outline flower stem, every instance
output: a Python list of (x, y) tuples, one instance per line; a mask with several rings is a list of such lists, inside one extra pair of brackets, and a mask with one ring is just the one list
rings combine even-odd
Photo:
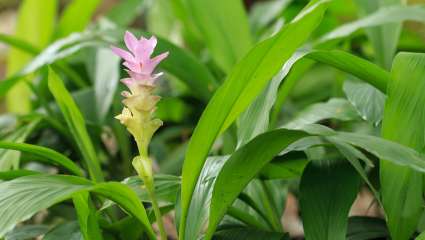
[(133, 158), (133, 165), (137, 172), (139, 176), (143, 181), (149, 196), (156, 219), (160, 233), (161, 240), (167, 240), (167, 235), (164, 226), (159, 206), (157, 199), (155, 195), (154, 181), (152, 167), (152, 162), (150, 158), (146, 154)]
[(160, 234), (161, 240), (167, 240), (167, 235), (165, 230), (164, 225), (162, 218), (161, 212), (156, 198), (154, 189), (153, 178), (149, 179), (144, 179), (145, 185), (149, 196), (151, 200), (152, 205), (158, 226)]

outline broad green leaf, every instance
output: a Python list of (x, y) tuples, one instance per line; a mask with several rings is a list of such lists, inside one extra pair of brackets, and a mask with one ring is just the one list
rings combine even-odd
[(26, 52), (29, 54), (34, 54), (34, 55), (39, 53), (39, 49), (35, 48), (33, 44), (29, 44), (28, 42), (14, 36), (9, 35), (5, 34), (0, 34), (0, 42), (1, 42), (8, 45), (18, 49)]
[(281, 16), (283, 12), (293, 0), (273, 0), (271, 1), (259, 2), (255, 2), (250, 11), (249, 18), (251, 28), (252, 32), (258, 36), (260, 32), (267, 28), (270, 24)]
[(414, 239), (416, 240), (424, 240), (425, 238), (425, 232), (422, 232), (419, 236)]
[(71, 197), (73, 193), (90, 187), (91, 183), (85, 179), (69, 176), (58, 176), (36, 175), (18, 178), (14, 180), (0, 183), (0, 187), (2, 194), (0, 197), (0, 212), (2, 217), (0, 220), (0, 235), (1, 237), (8, 232), (19, 222), (27, 219), (37, 212), (59, 202)]
[(47, 233), (45, 235), (42, 240), (60, 240), (64, 239), (71, 240), (83, 240), (83, 237), (80, 231), (80, 229), (78, 223), (79, 222), (73, 221), (72, 222), (68, 222), (61, 224), (57, 226)]
[(354, 133), (342, 132), (337, 132), (337, 134), (328, 136), (326, 137), (331, 138), (335, 141), (341, 141), (357, 147), (361, 148), (374, 155), (386, 161), (400, 166), (404, 166), (417, 171), (424, 172), (425, 168), (425, 155), (410, 148), (402, 145), (395, 142), (372, 136)]
[(40, 174), (40, 172), (33, 171), (29, 170), (19, 169), (21, 170), (2, 171), (0, 171), (0, 180), (13, 180), (13, 179), (25, 176)]
[(80, 230), (85, 240), (102, 240), (103, 238), (100, 229), (96, 212), (96, 208), (94, 208), (92, 201), (88, 192), (80, 192), (73, 195), (72, 198), (77, 215), (80, 227)]
[[(267, 230), (280, 232), (282, 229), (281, 221), (280, 220), (284, 211), (285, 203), (287, 196), (287, 185), (284, 181), (278, 180), (270, 181), (266, 181), (262, 179), (253, 179), (245, 188), (242, 193), (240, 193), (237, 200), (232, 206), (232, 208), (243, 212), (251, 219), (252, 219), (259, 223), (257, 225), (247, 222), (247, 225)], [(233, 216), (229, 211), (228, 212), (229, 215)]]
[(304, 169), (308, 162), (309, 161), (305, 158), (286, 158), (282, 159), (274, 160), (262, 168), (260, 174), (259, 174), (261, 178), (270, 179), (291, 179), (300, 177)]
[[(392, 80), (389, 85), (382, 126), (382, 137), (402, 144), (423, 153), (425, 142), (425, 131), (424, 127), (425, 117), (425, 110), (423, 107), (425, 103), (425, 96), (423, 93), (425, 90), (425, 55), (417, 53), (401, 53), (396, 56), (393, 64), (392, 73)], [(380, 174), (382, 198), (383, 205), (388, 221), (388, 227), (392, 238), (402, 240), (409, 239), (415, 230), (423, 209), (423, 174), (408, 168), (395, 165), (387, 161), (387, 158), (383, 157), (381, 161)], [(421, 163), (425, 163), (423, 159)]]
[(126, 211), (137, 219), (144, 227), (151, 239), (156, 239), (149, 222), (144, 208), (133, 191), (125, 185), (113, 182), (95, 184), (83, 178), (71, 176), (57, 175), (35, 175), (33, 176), (27, 176), (0, 183), (0, 191), (2, 194), (0, 197), (0, 214), (5, 217), (0, 218), (0, 237), (11, 230), (17, 223), (26, 220), (39, 211), (50, 207), (55, 204), (71, 198), (74, 194), (89, 191), (99, 194), (116, 202)]
[(49, 69), (48, 84), (49, 89), (53, 95), (66, 121), (68, 127), (75, 140), (87, 166), (89, 174), (92, 179), (96, 181), (103, 181), (103, 176), (99, 161), (94, 147), (87, 130), (84, 119), (81, 113), (69, 92), (68, 92), (59, 76), (51, 69)]
[(248, 20), (243, 4), (241, 0), (218, 0), (214, 1), (204, 0), (183, 0), (187, 9), (190, 14), (192, 21), (201, 33), (212, 56), (216, 62), (225, 72), (229, 73), (236, 62), (242, 58), (249, 50), (252, 46), (252, 42)]
[(280, 129), (280, 130), (271, 131), (260, 135), (242, 147), (229, 158), (224, 165), (218, 175), (215, 183), (211, 201), (209, 221), (206, 239), (210, 239), (223, 216), (242, 190), (247, 186), (251, 179), (255, 177), (266, 164), (271, 161), (274, 156), (294, 142), (308, 135), (300, 131)]
[[(177, 193), (180, 189), (180, 178), (176, 176), (168, 175), (155, 175), (154, 180), (155, 190), (155, 194), (158, 200), (162, 202), (174, 203), (176, 199)], [(124, 180), (123, 183), (127, 185), (134, 190), (137, 194), (140, 200), (144, 202), (149, 202), (151, 201), (149, 196), (145, 189), (143, 181), (139, 177), (135, 176), (136, 177), (131, 177)]]
[(269, 232), (255, 229), (242, 226), (233, 226), (231, 227), (222, 229), (217, 231), (214, 235), (213, 240), (256, 240), (260, 239), (275, 240), (289, 240), (289, 236), (287, 234), (275, 232)]
[(383, 93), (368, 83), (346, 80), (343, 86), (343, 90), (347, 98), (354, 107), (358, 113), (363, 119), (372, 123), (376, 126), (381, 122), (383, 114), (386, 97)]
[(319, 39), (318, 43), (326, 42), (334, 39), (338, 39), (346, 37), (363, 28), (379, 26), (385, 24), (402, 22), (407, 20), (412, 21), (425, 22), (425, 6), (421, 5), (414, 5), (410, 6), (394, 6), (382, 8), (373, 13), (362, 18), (356, 21), (351, 22), (341, 26), (328, 33)]
[(382, 205), (380, 201), (380, 196), (378, 190), (372, 184), (369, 180), (367, 174), (366, 170), (364, 169), (359, 160), (363, 160), (368, 165), (373, 167), (373, 165), (371, 161), (360, 151), (354, 147), (346, 143), (340, 142), (333, 142), (331, 141), (337, 149), (354, 168), (362, 178), (363, 180), (368, 186), (375, 196), (378, 202)]
[[(19, 39), (26, 41), (38, 48), (43, 48), (50, 41), (53, 32), (57, 8), (57, 0), (47, 0), (40, 4), (40, 2), (36, 0), (26, 0), (20, 2), (21, 4), (19, 10), (15, 36)], [(30, 98), (31, 94), (30, 90), (26, 84), (22, 82), (11, 90), (7, 96), (7, 106), (9, 111), (19, 113), (28, 113), (31, 109), (31, 105)], [(7, 61), (7, 76), (12, 76), (18, 72), (21, 68), (31, 60), (32, 56), (29, 54), (19, 49), (14, 48), (10, 50)], [(31, 79), (25, 79), (29, 81)]]
[(385, 238), (389, 237), (388, 228), (387, 230), (385, 222), (383, 219), (368, 217), (364, 217), (357, 216), (353, 217), (349, 217), (348, 224), (347, 239), (350, 240), (367, 240), (374, 239)]
[(153, 230), (148, 217), (145, 209), (143, 205), (137, 196), (131, 188), (121, 183), (115, 182), (107, 182), (105, 183), (99, 183), (95, 185), (91, 191), (95, 193), (99, 194), (115, 202), (127, 212), (137, 219), (142, 226), (149, 238), (155, 240), (156, 236)]
[[(38, 125), (40, 123), (40, 119), (35, 119), (29, 123), (20, 127), (16, 128), (11, 134), (7, 135), (3, 138), (3, 140), (18, 143), (23, 143), (26, 139)], [(20, 160), (20, 152), (13, 150), (4, 149), (0, 149), (0, 171), (7, 171), (13, 169), (18, 169)]]
[(209, 100), (217, 86), (217, 81), (207, 67), (203, 64), (194, 56), (189, 52), (181, 48), (162, 38), (158, 38), (158, 44), (155, 53), (169, 52), (169, 56), (165, 60), (160, 63), (160, 67), (169, 73), (179, 78), (182, 82), (186, 84), (188, 88), (192, 90), (194, 95), (204, 100)]
[[(217, 177), (212, 196), (209, 223), (208, 234), (212, 234), (215, 228), (228, 209), (236, 198), (249, 182), (253, 178), (260, 173), (262, 168), (283, 150), (283, 154), (298, 149), (292, 145), (297, 141), (306, 136), (320, 136), (333, 142), (350, 144), (355, 147), (359, 147), (376, 156), (401, 166), (408, 166), (421, 172), (425, 172), (425, 156), (405, 146), (387, 140), (372, 136), (352, 133), (338, 132), (320, 125), (310, 125), (303, 128), (307, 133), (299, 131), (282, 129), (278, 130), (270, 131), (258, 136), (235, 152), (225, 164)], [(298, 151), (315, 145), (318, 141), (311, 141), (312, 144), (302, 145)], [(354, 154), (358, 157), (360, 155)]]
[(21, 226), (16, 228), (12, 231), (5, 235), (5, 240), (22, 240), (35, 239), (40, 236), (46, 233), (49, 229), (49, 227), (45, 225), (24, 225), (26, 226)]
[[(67, 57), (84, 48), (92, 46), (104, 45), (107, 40), (104, 32), (93, 31), (95, 32), (74, 33), (65, 38), (56, 41), (50, 45), (45, 49), (30, 62), (13, 75), (7, 78), (0, 82), (0, 96), (4, 96), (13, 86), (21, 81), (24, 77), (49, 64), (54, 64), (55, 62)], [(79, 87), (84, 86), (87, 84), (80, 79), (72, 78)]]
[(301, 178), (300, 187), (300, 208), (303, 210), (301, 214), (304, 228), (305, 237), (307, 240), (311, 239), (318, 240), (335, 240), (346, 239), (348, 219), (348, 213), (360, 187), (360, 179), (353, 167), (346, 162), (339, 160), (331, 161), (323, 159), (319, 160), (311, 161), (306, 167)]
[(19, 143), (11, 142), (0, 141), (0, 149), (9, 149), (24, 152), (30, 153), (41, 158), (40, 161), (51, 163), (64, 167), (72, 173), (79, 176), (83, 176), (83, 172), (74, 162), (64, 155), (54, 150), (40, 146), (23, 143)]
[(238, 138), (238, 146), (243, 145), (257, 135), (262, 133), (268, 129), (269, 125), (269, 114), (274, 104), (279, 86), (284, 77), (287, 73), (283, 68), (275, 77), (274, 77), (268, 85), (263, 91), (247, 109), (241, 115), (239, 119)]
[(136, 17), (141, 14), (142, 10), (142, 7), (145, 2), (144, 0), (125, 0), (127, 1), (122, 1), (113, 6), (113, 8), (106, 13), (106, 17), (110, 20), (118, 25), (123, 26), (127, 26), (132, 22), (133, 22)]
[(286, 99), (300, 78), (314, 63), (312, 60), (334, 67), (342, 71), (353, 75), (369, 83), (383, 92), (386, 92), (387, 84), (390, 78), (390, 74), (383, 69), (368, 61), (346, 52), (338, 50), (313, 50), (305, 52), (301, 57), (292, 60), (292, 64), (287, 66), (291, 71), (280, 88), (277, 97), (272, 116), (272, 121), (271, 125), (275, 126), (280, 111)]
[(209, 209), (213, 187), (215, 182), (215, 180), (223, 165), (227, 160), (229, 156), (216, 156), (208, 158), (199, 178), (193, 195), (188, 213), (188, 216), (185, 234), (185, 239), (189, 240), (192, 239), (198, 239), (204, 229), (208, 219), (209, 215)]
[(84, 0), (73, 0), (66, 8), (63, 13), (59, 21), (58, 28), (56, 34), (56, 38), (61, 38), (65, 37), (74, 32), (79, 32), (83, 31), (90, 21), (96, 9), (101, 2), (101, 0), (92, 0), (88, 1)]
[[(373, 45), (375, 52), (375, 57), (378, 64), (386, 69), (390, 69), (397, 46), (401, 31), (402, 27), (402, 23), (398, 22), (399, 23), (392, 23), (366, 29), (366, 32), (369, 38)], [(400, 6), (408, 1), (406, 0), (355, 0), (360, 9), (360, 15), (363, 16), (370, 13), (374, 12), (379, 9), (384, 8), (391, 6)]]
[(214, 141), (220, 132), (224, 131), (248, 106), (264, 88), (270, 80), (279, 70), (301, 44), (306, 41), (310, 34), (315, 28), (320, 21), (326, 9), (326, 5), (327, 1), (318, 1), (310, 5), (304, 10), (289, 24), (273, 37), (262, 42), (257, 45), (235, 66), (225, 82), (216, 92), (203, 113), (197, 125), (190, 141), (183, 166), (182, 185), (182, 215), (180, 229), (180, 238), (183, 239), (188, 209), (191, 197), (202, 168), (211, 147)]
[(261, 222), (254, 216), (250, 214), (244, 210), (237, 208), (233, 206), (230, 206), (228, 209), (227, 214), (236, 220), (242, 223), (255, 229), (266, 230), (268, 230), (267, 229), (266, 225), (262, 222)]
[(368, 61), (343, 51), (335, 50), (325, 51), (327, 50), (315, 50), (308, 54), (307, 57), (314, 60), (327, 64), (341, 70), (345, 72), (353, 75), (371, 84), (383, 92), (386, 92), (387, 84), (390, 78), (390, 76), (388, 72), (374, 64)]
[(348, 121), (357, 120), (359, 116), (351, 104), (347, 100), (338, 98), (331, 98), (328, 102), (324, 103), (320, 103), (314, 104), (306, 108), (296, 115), (294, 119), (284, 125), (285, 128), (296, 129), (302, 129), (303, 126), (310, 124), (319, 122), (323, 120), (330, 119), (336, 119), (344, 121)]
[[(177, 195), (180, 190), (180, 178), (176, 176), (158, 174), (154, 176), (154, 181), (155, 195), (158, 201), (162, 203), (172, 204), (176, 202)], [(137, 195), (140, 201), (147, 203), (151, 203), (151, 198), (147, 192), (143, 182), (138, 176), (134, 176), (124, 179), (122, 183), (130, 187)], [(115, 204), (114, 202), (110, 201), (105, 201), (101, 209), (103, 210)]]
[(182, 0), (175, 1), (161, 0), (157, 0), (150, 3), (149, 9), (146, 13), (146, 18), (145, 18), (147, 29), (148, 31), (157, 36), (167, 38), (171, 41), (178, 43), (181, 41), (176, 37), (180, 35), (181, 22), (177, 21), (177, 17), (173, 8), (176, 3), (174, 2), (179, 2)]
[(96, 105), (97, 115), (100, 122), (102, 122), (106, 116), (111, 106), (114, 95), (115, 95), (117, 86), (119, 82), (120, 74), (120, 69), (119, 64), (121, 59), (114, 54), (113, 54), (111, 50), (102, 48), (96, 51), (95, 69), (94, 78), (94, 85)]

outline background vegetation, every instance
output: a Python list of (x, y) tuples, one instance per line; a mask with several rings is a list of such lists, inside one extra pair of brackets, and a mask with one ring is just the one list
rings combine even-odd
[(155, 239), (157, 226), (146, 187), (133, 170), (131, 160), (138, 154), (136, 145), (124, 127), (114, 118), (122, 109), (120, 92), (125, 89), (118, 81), (127, 76), (118, 57), (111, 52), (110, 45), (124, 46), (122, 40), (126, 29), (138, 36), (158, 36), (158, 44), (155, 54), (169, 51), (171, 55), (158, 66), (163, 73), (155, 93), (161, 97), (156, 114), (165, 123), (152, 139), (150, 150), (155, 172), (155, 192), (159, 201), (169, 239), (311, 239), (316, 240), (425, 239), (424, 185), (425, 159), (425, 57), (425, 2), (420, 0), (267, 0), (263, 1), (219, 0), (123, 0), (119, 1), (83, 0), (62, 1), (54, 0), (0, 0), (0, 76), (1, 115), (0, 123), (0, 236), (6, 240), (35, 239)]

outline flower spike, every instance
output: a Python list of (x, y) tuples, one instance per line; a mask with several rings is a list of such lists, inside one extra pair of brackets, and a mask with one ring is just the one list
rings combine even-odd
[(155, 87), (155, 81), (162, 73), (153, 74), (156, 67), (160, 62), (168, 56), (168, 51), (152, 58), (151, 57), (157, 44), (157, 39), (153, 36), (148, 39), (142, 37), (138, 39), (131, 33), (127, 31), (124, 37), (125, 44), (129, 51), (112, 46), (111, 48), (112, 52), (124, 59), (124, 65), (130, 77), (120, 80), (128, 87), (129, 91), (124, 91), (120, 94), (124, 97), (123, 103), (125, 106), (120, 114), (116, 118), (124, 125), (134, 138), (137, 144), (139, 151), (139, 155), (134, 158), (132, 163), (139, 176), (143, 179), (144, 183), (152, 201), (152, 205), (155, 213), (161, 235), (161, 239), (166, 240), (166, 236), (158, 204), (155, 195), (153, 181), (152, 161), (148, 155), (148, 146), (153, 135), (162, 124), (161, 120), (154, 117), (157, 103), (161, 98), (153, 94)]

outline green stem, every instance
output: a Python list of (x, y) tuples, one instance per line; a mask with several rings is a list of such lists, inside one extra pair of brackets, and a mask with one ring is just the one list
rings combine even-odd
[(148, 176), (148, 175), (139, 174), (139, 177), (141, 177), (144, 183), (150, 199), (151, 199), (152, 208), (153, 208), (156, 219), (158, 226), (160, 232), (161, 240), (167, 240), (167, 235), (164, 226), (161, 213), (157, 199), (155, 193), (153, 179), (152, 175)]
[(137, 156), (133, 161), (133, 165), (137, 172), (138, 172), (139, 176), (143, 181), (151, 201), (154, 212), (158, 226), (160, 232), (161, 240), (167, 240), (167, 235), (164, 226), (161, 213), (157, 199), (155, 193), (153, 174), (152, 167), (152, 161), (145, 155)]

